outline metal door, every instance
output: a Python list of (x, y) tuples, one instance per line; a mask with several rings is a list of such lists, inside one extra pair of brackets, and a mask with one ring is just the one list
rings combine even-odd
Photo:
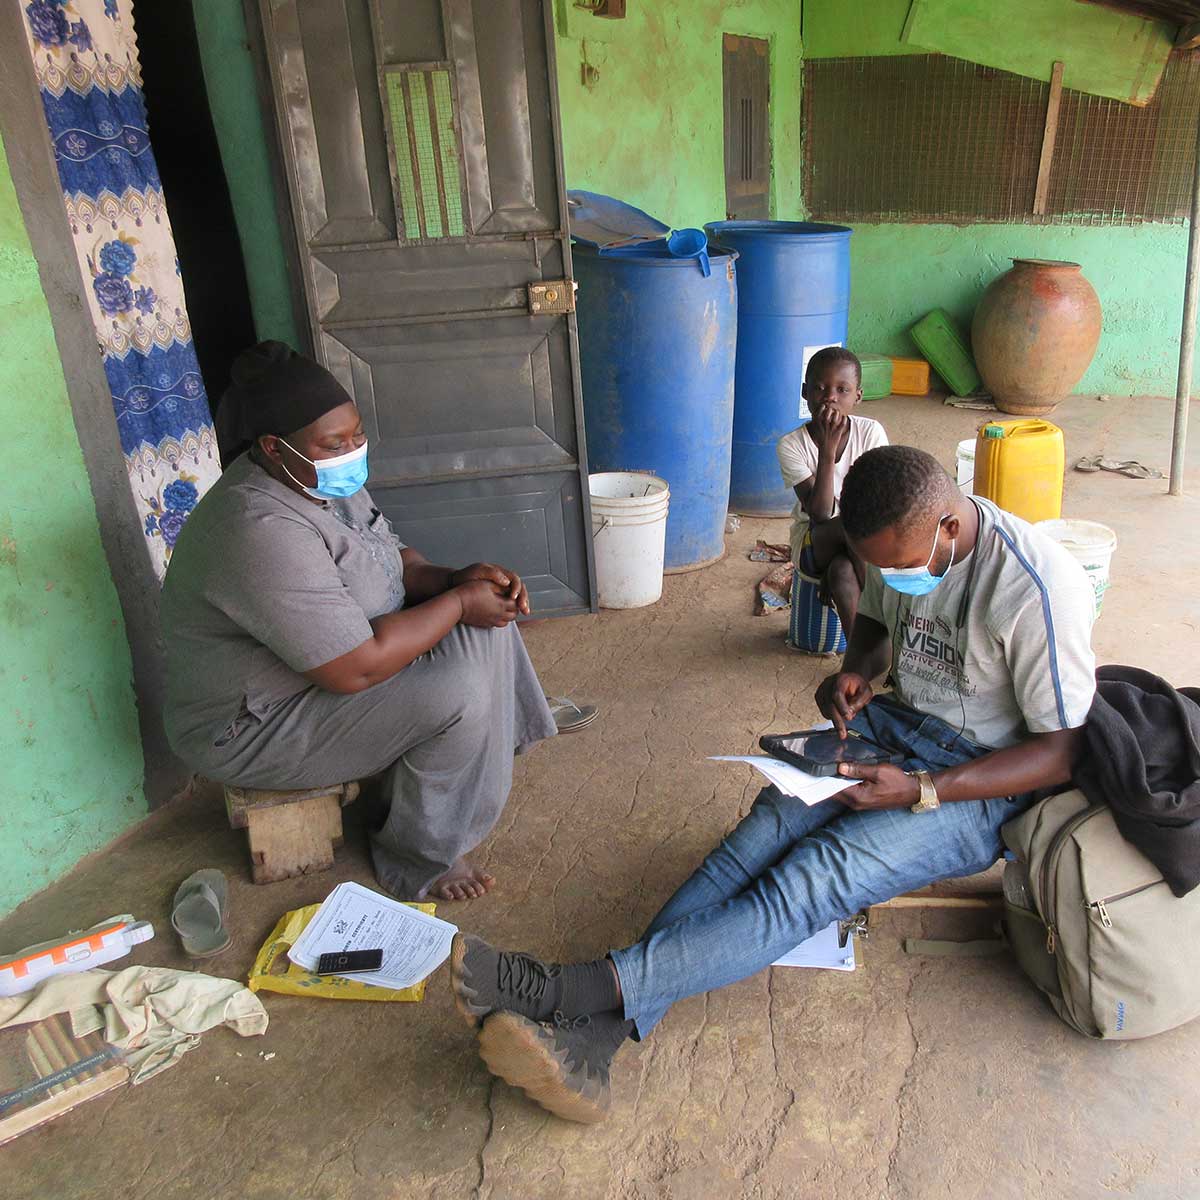
[(458, 564), (480, 559), (505, 562), (523, 574), (538, 614), (566, 614), (595, 608), (587, 485), (550, 16), (542, 0), (259, 0), (271, 86), (296, 229), (314, 350), (357, 400), (371, 443), (371, 492), (403, 539), (438, 561)]
[(725, 34), (723, 41), (724, 137), (727, 219), (769, 219), (770, 179), (769, 88), (769, 46), (767, 40)]

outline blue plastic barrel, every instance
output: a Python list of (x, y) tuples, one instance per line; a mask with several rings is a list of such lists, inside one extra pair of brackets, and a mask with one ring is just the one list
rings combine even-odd
[(784, 516), (791, 512), (795, 497), (782, 483), (776, 452), (777, 439), (809, 419), (800, 394), (806, 360), (821, 347), (846, 344), (850, 289), (849, 228), (828, 224), (770, 221), (728, 221), (709, 223), (705, 228), (713, 242), (738, 252), (738, 339), (730, 504), (733, 511), (753, 515)]
[(588, 464), (592, 472), (645, 470), (666, 480), (670, 488), (664, 570), (687, 571), (718, 560), (724, 552), (724, 530), (728, 509), (737, 322), (736, 253), (713, 253), (707, 277), (698, 258), (675, 257), (661, 241), (656, 249), (645, 246), (600, 254), (593, 248), (577, 244), (573, 249), (574, 276), (578, 284), (577, 317)]

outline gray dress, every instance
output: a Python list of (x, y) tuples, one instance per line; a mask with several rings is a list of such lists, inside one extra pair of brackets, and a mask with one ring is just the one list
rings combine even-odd
[(353, 696), (330, 693), (311, 684), (302, 673), (349, 652), (373, 636), (369, 620), (404, 606), (402, 547), (367, 492), (317, 505), (279, 483), (244, 455), (235, 461), (192, 513), (176, 544), (162, 593), (162, 627), (167, 649), (166, 731), (176, 752), (195, 769), (223, 782), (250, 787), (292, 789), (337, 783), (382, 774), (389, 813), (371, 840), (376, 873), (381, 885), (399, 898), (417, 898), (460, 857), (478, 845), (494, 825), (510, 792), (513, 756), (556, 732), (554, 722), (516, 626), (487, 630), (458, 625), (431, 650), (387, 680)]

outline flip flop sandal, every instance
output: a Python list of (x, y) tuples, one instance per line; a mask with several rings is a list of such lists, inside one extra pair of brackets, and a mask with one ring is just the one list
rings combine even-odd
[(1075, 465), (1075, 470), (1087, 473), (1093, 473), (1101, 470), (1113, 473), (1118, 473), (1130, 478), (1141, 479), (1162, 478), (1162, 471), (1148, 467), (1135, 460), (1115, 460), (1100, 456), (1090, 456), (1080, 459)]
[(172, 906), (171, 922), (181, 941), (185, 953), (194, 958), (208, 958), (220, 953), (231, 945), (232, 939), (225, 926), (228, 904), (228, 884), (223, 874), (216, 869), (201, 869), (185, 879), (176, 892)]
[(558, 733), (568, 733), (578, 731), (593, 722), (598, 714), (597, 706), (590, 704), (578, 705), (568, 699), (547, 696), (546, 699), (556, 724)]
[(1099, 464), (1101, 469), (1118, 473), (1130, 478), (1139, 479), (1162, 478), (1162, 472), (1156, 469), (1148, 467), (1135, 460), (1117, 461), (1102, 459)]

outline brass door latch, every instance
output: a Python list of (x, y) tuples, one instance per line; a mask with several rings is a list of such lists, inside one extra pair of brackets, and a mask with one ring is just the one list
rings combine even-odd
[(529, 313), (537, 315), (561, 315), (575, 312), (575, 298), (578, 285), (574, 280), (555, 280), (529, 284), (527, 288)]

